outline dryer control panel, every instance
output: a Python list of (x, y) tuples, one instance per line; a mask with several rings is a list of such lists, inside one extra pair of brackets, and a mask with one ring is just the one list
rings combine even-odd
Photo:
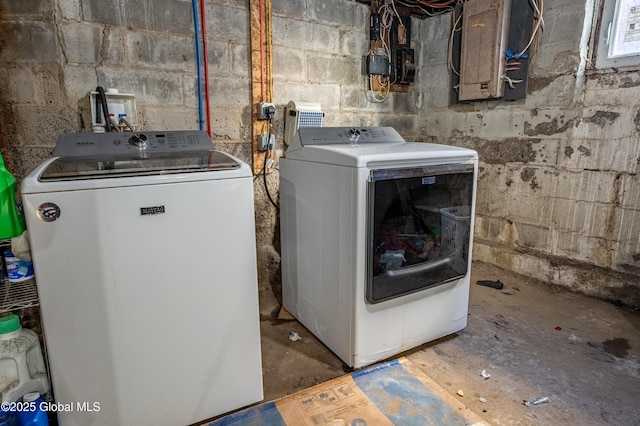
[(300, 128), (296, 138), (289, 148), (290, 151), (311, 145), (360, 144), (383, 143), (401, 143), (405, 141), (399, 133), (392, 127), (313, 127), (309, 128)]

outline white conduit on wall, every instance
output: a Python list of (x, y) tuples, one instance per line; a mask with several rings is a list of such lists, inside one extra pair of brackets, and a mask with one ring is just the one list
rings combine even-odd
[(596, 0), (586, 0), (585, 7), (585, 14), (579, 50), (580, 60), (576, 75), (576, 79), (573, 99), (572, 100), (572, 105), (574, 105), (581, 99), (582, 93), (582, 89), (584, 82), (584, 76), (587, 63), (589, 60), (588, 56), (589, 54), (589, 42), (591, 37), (592, 29), (594, 25), (593, 19), (594, 15), (594, 10), (599, 2)]

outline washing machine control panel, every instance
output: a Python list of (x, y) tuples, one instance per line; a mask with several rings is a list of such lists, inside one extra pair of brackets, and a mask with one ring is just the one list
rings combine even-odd
[(150, 131), (146, 132), (116, 132), (94, 133), (70, 133), (61, 135), (53, 152), (53, 156), (66, 158), (79, 157), (90, 157), (95, 158), (134, 155), (143, 150), (149, 153), (155, 153), (200, 152), (215, 149), (214, 145), (206, 133), (202, 131)]
[(163, 132), (124, 132), (63, 134), (59, 139), (53, 153), (54, 159), (38, 178), (42, 181), (56, 181), (156, 175), (162, 174), (204, 172), (234, 169), (240, 167), (239, 163), (228, 155), (218, 151), (206, 133), (201, 131), (167, 131)]

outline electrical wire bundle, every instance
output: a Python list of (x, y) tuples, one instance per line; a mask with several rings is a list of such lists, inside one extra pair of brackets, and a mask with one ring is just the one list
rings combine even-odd
[(275, 114), (275, 110), (269, 112), (269, 116), (267, 124), (268, 125), (267, 140), (264, 162), (262, 169), (258, 173), (254, 175), (254, 183), (261, 175), (262, 177), (264, 186), (266, 194), (271, 204), (279, 211), (279, 206), (274, 200), (271, 194), (268, 186), (267, 177), (267, 169), (271, 167), (270, 163), (272, 162), (269, 155), (271, 150), (270, 145), (271, 138), (273, 134), (272, 127), (273, 129), (273, 118)]
[(418, 3), (418, 4), (427, 6), (435, 9), (440, 8), (446, 8), (450, 7), (455, 4), (460, 0), (417, 0), (412, 3)]
[(453, 10), (453, 6), (463, 0), (380, 0), (372, 2), (372, 8), (379, 17), (380, 31), (379, 37), (370, 39), (369, 57), (385, 58), (389, 63), (388, 75), (369, 73), (365, 79), (365, 93), (369, 101), (377, 103), (384, 102), (388, 97), (391, 87), (396, 81), (396, 75), (392, 71), (391, 59), (392, 55), (391, 49), (388, 43), (394, 20), (397, 18), (399, 28), (404, 31), (404, 25), (396, 6), (397, 4), (411, 9), (411, 13), (422, 17), (439, 15)]
[(429, 16), (429, 17), (438, 15), (449, 12), (458, 3), (463, 1), (461, 0), (395, 0), (398, 4), (412, 9), (412, 13), (417, 13), (419, 10), (422, 17)]
[[(530, 39), (524, 48), (515, 53), (510, 50), (505, 51), (505, 58), (506, 62), (505, 73), (502, 77), (512, 90), (515, 86), (515, 85), (522, 82), (523, 80), (514, 79), (508, 76), (508, 72), (520, 70), (521, 60), (533, 56), (535, 57), (541, 39), (540, 35), (544, 28), (543, 14), (544, 8), (544, 0), (528, 0), (534, 10), (534, 16), (535, 24)], [(529, 48), (534, 52), (531, 56), (528, 52)], [(528, 71), (531, 72), (532, 67), (529, 67)]]
[[(380, 35), (379, 40), (370, 40), (370, 47), (369, 54), (374, 56), (383, 57), (390, 61), (392, 56), (390, 47), (387, 42), (388, 41), (394, 18), (396, 15), (401, 25), (403, 25), (395, 6), (394, 0), (382, 4), (376, 9), (380, 17)], [(369, 74), (365, 92), (370, 101), (378, 103), (384, 102), (388, 97), (390, 90), (390, 86), (394, 83), (389, 76)]]
[(455, 67), (453, 63), (453, 48), (455, 33), (462, 30), (461, 24), (462, 16), (462, 12), (456, 19), (455, 9), (452, 9), (451, 20), (452, 21), (448, 47), (448, 59), (447, 63), (450, 71), (455, 74), (459, 77), (460, 75), (459, 71)]

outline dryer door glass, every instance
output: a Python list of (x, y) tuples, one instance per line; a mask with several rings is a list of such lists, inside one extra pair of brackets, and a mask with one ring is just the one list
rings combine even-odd
[(470, 232), (473, 196), (475, 178), (473, 164), (451, 164), (405, 169), (384, 169), (371, 171), (368, 193), (368, 275), (366, 297), (368, 303), (377, 303), (443, 284), (463, 276), (467, 273), (470, 257), (469, 249), (472, 236)]

